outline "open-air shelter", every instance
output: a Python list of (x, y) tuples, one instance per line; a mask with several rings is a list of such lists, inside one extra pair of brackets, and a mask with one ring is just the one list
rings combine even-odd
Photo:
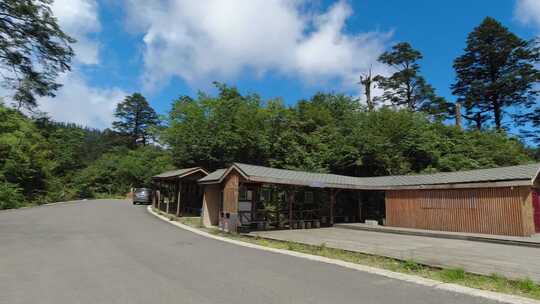
[(208, 226), (218, 226), (225, 230), (231, 231), (257, 229), (288, 229), (330, 226), (337, 222), (363, 222), (367, 221), (389, 226), (423, 229), (463, 232), (525, 236), (531, 235), (540, 230), (540, 203), (538, 197), (540, 164), (536, 164), (445, 173), (376, 177), (357, 177), (279, 169), (238, 163), (234, 163), (230, 167), (213, 172), (198, 181), (204, 187), (203, 206), (203, 223)]
[(202, 205), (202, 189), (196, 181), (204, 177), (209, 174), (203, 169), (199, 167), (194, 167), (164, 172), (152, 177), (153, 191), (153, 206), (165, 212), (179, 216), (184, 215), (199, 215)]

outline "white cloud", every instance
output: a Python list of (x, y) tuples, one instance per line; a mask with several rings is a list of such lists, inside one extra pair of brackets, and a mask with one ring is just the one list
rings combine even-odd
[(40, 101), (40, 110), (44, 111), (50, 114), (53, 119), (57, 121), (70, 122), (102, 129), (110, 127), (114, 118), (113, 113), (117, 103), (123, 100), (127, 93), (118, 88), (112, 88), (102, 89), (89, 86), (86, 80), (77, 70), (69, 74), (65, 74), (59, 81), (64, 85), (60, 90), (55, 98), (42, 98)]
[(299, 78), (308, 83), (319, 84), (329, 80), (337, 80), (346, 88), (357, 87), (359, 74), (373, 64), (376, 71), (381, 70), (376, 61), (377, 56), (382, 52), (389, 38), (390, 33), (368, 32), (351, 34), (345, 31), (346, 22), (353, 12), (350, 6), (344, 1), (337, 2), (324, 12), (309, 11), (304, 2), (299, 0), (212, 0), (202, 1), (180, 0), (126, 0), (129, 26), (143, 33), (145, 74), (144, 81), (148, 87), (158, 87), (176, 75), (191, 84), (202, 81), (215, 80), (229, 80), (239, 76), (242, 72), (249, 71), (261, 75), (269, 71)]
[(521, 22), (525, 24), (532, 24), (540, 28), (540, 1), (536, 0), (517, 0), (516, 7), (514, 12), (514, 16)]
[(117, 103), (123, 100), (127, 93), (119, 88), (99, 88), (91, 86), (80, 70), (81, 65), (99, 65), (99, 41), (93, 36), (101, 30), (98, 12), (98, 6), (96, 0), (55, 0), (51, 7), (62, 29), (78, 41), (74, 46), (75, 58), (72, 72), (61, 75), (57, 81), (63, 85), (56, 94), (56, 98), (39, 98), (39, 110), (46, 112), (56, 121), (71, 122), (100, 129), (110, 127), (114, 118), (113, 113)]
[(96, 0), (55, 0), (51, 6), (54, 15), (58, 18), (58, 22), (63, 30), (78, 41), (73, 47), (76, 54), (75, 60), (83, 64), (97, 64), (99, 61), (99, 42), (91, 36), (100, 31), (101, 27), (98, 16), (98, 6)]

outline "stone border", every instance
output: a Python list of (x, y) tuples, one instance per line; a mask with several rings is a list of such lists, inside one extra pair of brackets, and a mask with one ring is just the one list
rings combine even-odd
[(302, 258), (310, 260), (339, 266), (355, 270), (383, 276), (389, 278), (443, 290), (496, 301), (503, 303), (518, 304), (540, 304), (540, 301), (523, 297), (472, 288), (450, 283), (446, 283), (416, 276), (363, 265), (329, 258), (282, 249), (267, 247), (214, 235), (196, 228), (174, 221), (153, 211), (151, 205), (147, 207), (147, 211), (158, 218), (175, 226), (189, 231), (205, 237), (237, 245), (250, 248)]

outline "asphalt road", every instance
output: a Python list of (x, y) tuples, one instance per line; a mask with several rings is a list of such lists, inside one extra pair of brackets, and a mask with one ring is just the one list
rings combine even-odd
[(146, 212), (146, 206), (133, 206), (127, 201), (98, 200), (0, 212), (0, 304), (32, 303), (49, 304), (179, 303), (232, 303), (236, 304), (273, 303), (494, 303), (482, 299), (434, 289), (323, 263), (238, 246), (202, 237), (167, 224)]

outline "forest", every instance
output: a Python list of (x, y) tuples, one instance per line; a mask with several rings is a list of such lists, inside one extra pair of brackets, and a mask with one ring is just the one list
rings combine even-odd
[[(301, 100), (264, 99), (255, 93), (243, 93), (233, 86), (216, 82), (216, 93), (199, 92), (196, 97), (179, 94), (167, 113), (158, 114), (142, 94), (134, 93), (117, 104), (114, 124), (103, 130), (54, 121), (45, 113), (37, 112), (39, 96), (53, 96), (59, 86), (55, 81), (56, 76), (69, 70), (72, 39), (63, 33), (53, 19), (37, 17), (39, 9), (47, 9), (46, 5), (30, 10), (21, 10), (14, 1), (8, 9), (10, 14), (35, 15), (27, 28), (21, 27), (16, 38), (7, 23), (0, 24), (3, 42), (0, 51), (0, 65), (20, 68), (21, 79), (4, 78), (3, 86), (16, 91), (13, 99), (0, 102), (0, 209), (76, 199), (123, 196), (133, 187), (149, 187), (153, 175), (170, 169), (201, 166), (208, 170), (222, 168), (233, 162), (238, 162), (284, 168), (358, 176), (373, 176), (441, 172), (521, 164), (540, 161), (540, 106), (537, 100), (540, 72), (537, 68), (540, 54), (537, 41), (526, 41), (515, 35), (495, 19), (488, 17), (469, 33), (463, 54), (454, 60), (455, 80), (451, 87), (455, 100), (441, 98), (421, 73), (422, 53), (406, 42), (398, 43), (379, 56), (379, 61), (395, 71), (389, 75), (360, 75), (363, 96), (356, 97), (329, 90)], [(32, 58), (41, 56), (46, 68), (35, 67)], [(384, 92), (377, 96), (371, 94), (375, 87)], [(42, 53), (32, 54), (28, 49), (35, 49)]]

